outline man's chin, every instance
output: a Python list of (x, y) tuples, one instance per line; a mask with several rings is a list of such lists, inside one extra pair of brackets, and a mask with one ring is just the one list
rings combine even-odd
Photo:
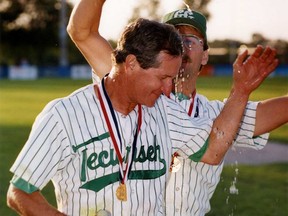
[(153, 100), (151, 96), (150, 100), (147, 100), (145, 104), (145, 106), (149, 107), (153, 107), (158, 99), (159, 98), (160, 98), (161, 93), (160, 95), (156, 94), (152, 95), (154, 96)]
[(156, 100), (154, 101), (150, 101), (144, 104), (142, 104), (150, 108), (151, 106), (152, 108), (155, 104)]

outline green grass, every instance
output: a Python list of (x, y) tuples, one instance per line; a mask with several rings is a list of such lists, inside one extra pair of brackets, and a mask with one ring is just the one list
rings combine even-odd
[[(224, 167), (219, 185), (218, 185), (211, 202), (211, 210), (206, 216), (216, 216), (223, 215), (227, 216), (231, 215), (238, 216), (288, 216), (288, 168), (287, 164), (272, 164), (274, 165), (252, 166), (241, 165), (235, 166), (228, 166)], [(229, 189), (236, 178), (236, 183), (235, 185), (238, 190), (238, 194), (231, 194)]]
[[(80, 87), (90, 83), (90, 80), (50, 79), (40, 79), (36, 81), (20, 81), (0, 80), (0, 168), (1, 172), (0, 177), (0, 215), (10, 216), (17, 215), (6, 207), (6, 194), (9, 182), (12, 176), (8, 171), (14, 161), (28, 136), (33, 122), (36, 116), (50, 100), (65, 96)], [(230, 171), (228, 167), (224, 168), (222, 180), (213, 198), (211, 215), (284, 215), (284, 211), (288, 212), (285, 203), (287, 204), (287, 197), (288, 179), (287, 164), (278, 165), (253, 167), (245, 166), (239, 168), (240, 173), (237, 177), (238, 179), (239, 195), (228, 195), (226, 190), (230, 183), (233, 176), (233, 171)], [(199, 93), (203, 93), (210, 99), (221, 99), (228, 96), (228, 90), (231, 85), (231, 77), (200, 77), (197, 88)], [(272, 78), (265, 81), (265, 83), (252, 95), (251, 99), (256, 100), (261, 100), (282, 95), (287, 94), (288, 78)], [(285, 125), (280, 128), (272, 132), (270, 138), (276, 140), (288, 143), (288, 137), (287, 133), (288, 125)], [(49, 184), (43, 192), (50, 202), (55, 205), (54, 192), (52, 184)], [(230, 201), (226, 204), (227, 195)]]

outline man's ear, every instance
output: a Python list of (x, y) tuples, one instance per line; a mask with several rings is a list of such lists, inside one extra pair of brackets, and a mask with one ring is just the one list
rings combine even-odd
[(208, 49), (204, 51), (202, 57), (201, 65), (206, 65), (209, 59)]
[(136, 56), (131, 54), (129, 54), (126, 58), (125, 62), (125, 66), (126, 70), (133, 70), (138, 62), (137, 61)]

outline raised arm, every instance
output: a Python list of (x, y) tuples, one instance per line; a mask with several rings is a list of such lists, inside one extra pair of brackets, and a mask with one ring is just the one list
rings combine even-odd
[(275, 57), (277, 51), (268, 47), (263, 51), (263, 46), (257, 46), (257, 47), (253, 54), (246, 59), (248, 53), (247, 49), (245, 52), (238, 56), (233, 66), (233, 85), (228, 99), (223, 109), (219, 115), (215, 120), (210, 134), (209, 145), (201, 161), (210, 164), (217, 164), (221, 162), (225, 154), (232, 144), (242, 118), (249, 96), (262, 82), (268, 75), (274, 71), (278, 64), (278, 60)]
[(67, 27), (67, 31), (69, 35), (75, 44), (81, 52), (98, 77), (102, 78), (106, 74), (110, 71), (111, 67), (111, 55), (112, 49), (110, 45), (99, 33), (99, 26), (102, 9), (105, 0), (80, 0), (74, 7), (70, 17), (69, 22)]

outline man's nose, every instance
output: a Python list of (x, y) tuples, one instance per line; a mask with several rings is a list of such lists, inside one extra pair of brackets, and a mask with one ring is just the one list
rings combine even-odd
[(172, 83), (172, 79), (168, 79), (166, 80), (165, 80), (163, 84), (162, 89), (163, 94), (164, 94), (168, 97), (169, 97), (172, 90), (172, 85), (173, 87)]

